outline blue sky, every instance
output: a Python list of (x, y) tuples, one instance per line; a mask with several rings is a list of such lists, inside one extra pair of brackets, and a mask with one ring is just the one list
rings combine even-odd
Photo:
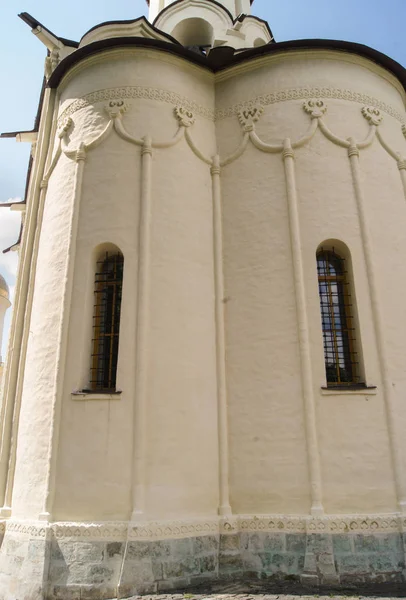
[[(91, 27), (103, 21), (112, 20), (131, 19), (146, 13), (146, 0), (70, 0), (66, 2), (46, 0), (3, 0), (0, 12), (2, 23), (2, 33), (0, 37), (0, 73), (3, 92), (0, 96), (0, 132), (31, 129), (34, 121), (42, 79), (45, 48), (30, 32), (30, 28), (16, 16), (21, 12), (28, 12), (57, 34), (64, 37), (78, 40)], [(406, 66), (406, 38), (404, 33), (406, 18), (406, 0), (284, 0), (254, 0), (253, 13), (268, 21), (277, 41), (302, 38), (328, 38), (354, 41), (374, 47)], [(0, 202), (23, 196), (29, 152), (29, 146), (10, 140), (0, 140)], [(19, 217), (3, 208), (0, 212), (0, 248), (7, 247), (16, 239)], [(17, 256), (10, 255), (0, 255), (0, 271), (14, 290)]]

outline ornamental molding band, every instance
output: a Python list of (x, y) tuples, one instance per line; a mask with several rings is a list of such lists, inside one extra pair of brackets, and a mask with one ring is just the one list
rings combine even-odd
[(41, 522), (26, 522), (10, 520), (0, 523), (0, 534), (7, 533), (43, 540), (51, 536), (58, 540), (99, 541), (147, 541), (219, 535), (231, 535), (241, 533), (319, 534), (352, 534), (401, 533), (406, 532), (406, 518), (397, 514), (379, 515), (330, 515), (319, 518), (308, 516), (264, 515), (241, 515), (230, 517), (215, 517), (202, 520), (168, 521), (148, 521), (144, 523), (118, 522), (85, 523), (65, 522), (45, 523)]
[(350, 90), (344, 90), (337, 88), (297, 88), (268, 93), (239, 103), (230, 107), (215, 110), (204, 106), (175, 92), (157, 88), (136, 86), (134, 87), (110, 88), (93, 92), (73, 101), (60, 115), (58, 123), (82, 109), (107, 100), (122, 99), (146, 99), (171, 104), (175, 106), (182, 106), (199, 116), (211, 120), (220, 120), (237, 115), (243, 110), (252, 106), (267, 106), (277, 103), (292, 100), (301, 100), (317, 98), (324, 99), (336, 99), (359, 103), (371, 107), (378, 108), (404, 124), (406, 129), (405, 117), (391, 106), (371, 96)]
[(265, 108), (259, 104), (251, 104), (238, 112), (238, 119), (244, 134), (239, 146), (231, 155), (222, 159), (205, 156), (194, 143), (191, 132), (196, 119), (195, 113), (189, 107), (181, 105), (174, 108), (174, 115), (178, 122), (179, 128), (174, 137), (166, 141), (155, 141), (146, 136), (141, 139), (134, 137), (126, 131), (122, 117), (130, 106), (124, 98), (117, 98), (104, 104), (104, 110), (110, 119), (102, 132), (90, 142), (81, 142), (76, 150), (71, 149), (67, 141), (68, 135), (74, 123), (71, 117), (65, 116), (58, 129), (59, 144), (51, 164), (43, 180), (47, 183), (62, 154), (77, 162), (85, 160), (87, 152), (99, 146), (110, 134), (113, 129), (123, 140), (142, 148), (142, 152), (152, 153), (152, 149), (165, 149), (175, 145), (184, 138), (192, 151), (197, 157), (211, 167), (213, 176), (218, 173), (218, 169), (232, 163), (243, 154), (250, 141), (261, 152), (272, 153), (282, 153), (284, 160), (294, 157), (294, 150), (302, 147), (309, 143), (318, 129), (329, 141), (347, 150), (349, 157), (358, 156), (360, 151), (370, 146), (376, 137), (384, 150), (397, 162), (406, 196), (406, 181), (404, 175), (404, 157), (387, 143), (383, 137), (380, 128), (383, 118), (381, 111), (373, 106), (363, 106), (360, 111), (371, 127), (365, 140), (356, 141), (352, 138), (341, 138), (330, 130), (324, 119), (328, 106), (322, 98), (307, 98), (302, 105), (304, 112), (311, 116), (311, 123), (306, 133), (295, 140), (286, 140), (271, 144), (263, 142), (256, 132), (255, 127)]

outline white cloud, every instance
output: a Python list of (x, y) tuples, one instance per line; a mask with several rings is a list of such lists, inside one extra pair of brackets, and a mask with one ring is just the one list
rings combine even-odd
[[(21, 213), (17, 211), (12, 211), (10, 208), (2, 207), (0, 202), (0, 273), (5, 279), (10, 289), (10, 300), (13, 305), (18, 262), (18, 253), (13, 251), (3, 254), (2, 250), (15, 244), (18, 239), (21, 225)], [(3, 359), (5, 358), (12, 311), (10, 308), (6, 314), (1, 352)], [(11, 198), (6, 202), (20, 202), (21, 198)]]

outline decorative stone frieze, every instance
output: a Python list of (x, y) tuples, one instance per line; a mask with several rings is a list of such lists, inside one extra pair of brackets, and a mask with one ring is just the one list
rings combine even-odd
[(297, 88), (267, 93), (225, 108), (219, 108), (215, 111), (175, 92), (163, 89), (137, 86), (138, 87), (110, 88), (93, 92), (73, 101), (62, 113), (58, 120), (59, 124), (65, 117), (72, 115), (82, 109), (109, 100), (120, 99), (147, 99), (179, 106), (192, 111), (197, 115), (210, 120), (220, 120), (237, 115), (242, 111), (252, 106), (261, 106), (265, 107), (277, 103), (292, 100), (311, 100), (315, 98), (324, 99), (336, 99), (359, 103), (372, 108), (376, 108), (388, 114), (399, 121), (406, 128), (404, 115), (400, 114), (395, 108), (373, 97), (352, 90), (326, 87), (314, 88)]

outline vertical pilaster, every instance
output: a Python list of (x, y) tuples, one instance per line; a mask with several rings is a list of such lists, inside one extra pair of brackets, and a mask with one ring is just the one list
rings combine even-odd
[(302, 251), (296, 182), (294, 159), (294, 154), (290, 139), (286, 139), (284, 145), (283, 156), (288, 204), (290, 233), (294, 278), (301, 365), (301, 373), (304, 403), (307, 445), (311, 492), (311, 514), (315, 516), (324, 514), (322, 495), (322, 488), (316, 417), (311, 360), (309, 332), (302, 255)]
[(226, 381), (225, 338), (224, 303), (223, 247), (221, 181), (220, 156), (216, 155), (213, 160), (213, 165), (211, 169), (212, 181), (213, 205), (214, 260), (215, 288), (216, 345), (217, 375), (218, 426), (219, 464), (219, 515), (226, 516), (232, 513), (229, 494), (229, 465), (228, 432), (227, 392)]
[(145, 519), (145, 491), (146, 415), (148, 367), (149, 298), (150, 293), (150, 241), (151, 219), (152, 158), (152, 140), (147, 136), (144, 140), (141, 152), (142, 158), (140, 222), (139, 223), (139, 252), (138, 285), (137, 321), (136, 344), (135, 389), (133, 460), (133, 507), (131, 520), (134, 521)]
[(389, 366), (386, 348), (383, 322), (380, 309), (380, 301), (373, 260), (373, 255), (371, 237), (368, 227), (365, 206), (365, 201), (362, 187), (359, 160), (359, 150), (353, 139), (350, 139), (351, 144), (348, 149), (348, 153), (353, 181), (353, 186), (356, 200), (367, 273), (375, 332), (376, 334), (378, 354), (382, 377), (385, 408), (394, 475), (399, 509), (402, 513), (406, 513), (406, 492), (399, 441), (400, 437), (398, 430)]
[(10, 332), (10, 342), (5, 373), (5, 379), (3, 383), (4, 394), (0, 417), (0, 437), (1, 441), (0, 456), (0, 506), (3, 507), (0, 512), (4, 516), (9, 516), (11, 496), (10, 491), (6, 500), (6, 488), (10, 486), (8, 482), (11, 476), (11, 490), (13, 478), (9, 471), (9, 464), (14, 461), (18, 423), (19, 407), (21, 399), (21, 388), (24, 375), (24, 370), (31, 306), (29, 295), (33, 289), (35, 278), (35, 272), (38, 242), (42, 223), (43, 203), (45, 196), (43, 189), (43, 180), (46, 164), (50, 161), (49, 150), (55, 111), (55, 91), (46, 88), (40, 123), (44, 125), (40, 127), (33, 168), (32, 183), (29, 188), (27, 198), (27, 215), (25, 223), (20, 255), (20, 262), (15, 293), (15, 302)]

